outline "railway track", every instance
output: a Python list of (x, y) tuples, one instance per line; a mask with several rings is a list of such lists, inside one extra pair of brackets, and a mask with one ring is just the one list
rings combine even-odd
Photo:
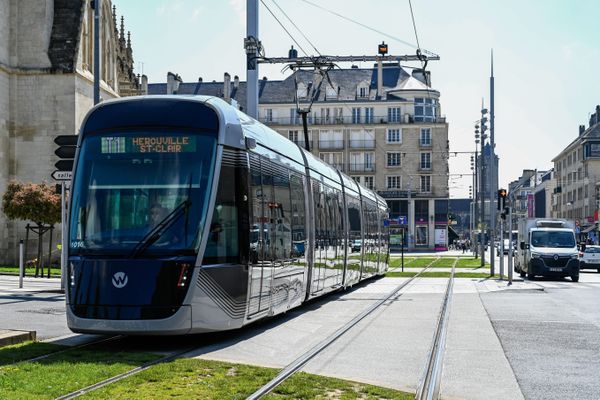
[[(311, 360), (385, 303), (401, 295), (401, 291), (414, 281), (419, 278), (421, 274), (431, 268), (431, 264), (422, 269), (414, 276), (397, 286), (382, 298), (374, 303), (328, 337), (306, 352), (284, 368), (276, 377), (253, 393), (246, 399), (259, 399), (280, 385), (300, 370)], [(453, 286), (454, 266), (452, 270), (443, 298), (430, 350), (429, 350), (426, 363), (418, 389), (416, 399), (435, 399), (439, 394), (439, 387), (440, 383), (447, 325)], [(185, 356), (205, 346), (195, 346), (180, 350), (176, 350), (160, 358), (112, 377), (56, 398), (58, 400), (73, 399), (146, 370), (156, 365), (174, 360)], [(122, 336), (114, 336), (108, 338), (104, 338), (77, 346), (73, 348), (62, 350), (19, 362), (33, 362), (74, 349), (78, 349), (117, 340)]]
[[(431, 346), (427, 358), (426, 366), (415, 398), (419, 400), (430, 399), (437, 399), (439, 395), (446, 332), (454, 281), (455, 266), (453, 265), (441, 306)], [(434, 260), (415, 275), (395, 288), (384, 298), (375, 303), (324, 340), (299, 357), (287, 366), (273, 379), (249, 396), (245, 400), (256, 400), (261, 398), (283, 383), (297, 372), (301, 370), (303, 366), (348, 331), (386, 302), (395, 296), (409, 284), (418, 278), (420, 274), (431, 268)]]

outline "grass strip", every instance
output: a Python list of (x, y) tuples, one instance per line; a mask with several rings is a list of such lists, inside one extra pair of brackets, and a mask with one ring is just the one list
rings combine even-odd
[[(4, 273), (18, 275), (19, 273), (19, 266), (0, 266), (0, 273)], [(25, 276), (29, 277), (33, 277), (35, 274), (35, 267), (29, 267), (25, 269)], [(60, 268), (51, 267), (50, 271), (52, 276), (60, 277), (61, 273)], [(42, 276), (47, 276), (47, 267), (44, 267), (43, 271)]]
[[(63, 352), (35, 362), (26, 362), (18, 364), (0, 366), (0, 399), (52, 399), (132, 369), (147, 362), (154, 360), (160, 357), (154, 354), (124, 351), (95, 349), (86, 348)], [(17, 354), (11, 354), (10, 359), (24, 360), (31, 358), (32, 353), (41, 350), (34, 342), (21, 347), (13, 346), (6, 350), (15, 350)]]
[[(456, 264), (456, 268), (480, 268), (481, 262), (482, 261), (478, 258), (460, 258)], [(490, 264), (486, 262), (484, 268), (490, 266)]]
[(406, 262), (404, 266), (415, 267), (425, 267), (432, 263), (435, 259), (436, 258), (430, 257), (418, 257), (413, 260), (407, 264)]
[[(140, 399), (149, 398), (156, 399), (189, 398), (210, 400), (215, 399), (244, 399), (275, 376), (279, 370), (268, 368), (197, 359), (180, 359), (172, 362), (158, 365), (140, 373), (83, 396), (82, 399)], [(265, 399), (366, 399), (370, 400), (389, 399), (414, 399), (414, 394), (339, 379), (313, 375), (301, 372), (292, 377), (265, 397)]]
[(32, 342), (31, 341), (0, 348), (0, 366), (19, 362), (62, 350), (67, 347), (54, 344), (38, 342)]
[[(391, 268), (401, 267), (402, 263), (402, 261), (401, 257), (391, 257), (389, 263)], [(413, 261), (416, 258), (412, 257), (404, 257), (404, 262), (405, 266), (409, 263)]]
[[(457, 278), (472, 278), (487, 279), (485, 278), (494, 279), (498, 279), (501, 277), (497, 274), (492, 277), (489, 273), (462, 272), (456, 272), (454, 276)], [(425, 272), (418, 276), (420, 277), (429, 278), (446, 278), (450, 277), (450, 272), (436, 271), (431, 272)], [(410, 277), (415, 276), (418, 272), (389, 272), (384, 275), (387, 277)]]
[(451, 268), (454, 264), (456, 261), (456, 257), (447, 257), (445, 258), (440, 258), (435, 261), (432, 265), (433, 268)]

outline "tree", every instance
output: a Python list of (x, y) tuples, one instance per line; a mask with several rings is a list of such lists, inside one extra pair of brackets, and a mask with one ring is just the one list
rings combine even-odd
[(28, 220), (32, 221), (41, 226), (45, 224), (52, 225), (61, 221), (61, 202), (60, 195), (56, 194), (53, 188), (44, 183), (40, 184), (30, 183), (22, 183), (15, 181), (11, 181), (2, 199), (2, 210), (9, 219)]
[[(44, 233), (53, 229), (53, 225), (61, 221), (61, 200), (60, 195), (56, 194), (53, 188), (44, 183), (40, 184), (30, 183), (22, 183), (15, 181), (11, 181), (8, 186), (2, 198), (2, 210), (7, 217), (12, 220), (26, 220), (33, 221), (36, 226), (30, 227), (28, 223), (27, 228), (38, 235), (38, 255), (36, 265), (36, 277), (38, 276), (38, 272), (41, 268), (43, 276), (42, 244), (42, 238)], [(50, 275), (50, 265), (48, 265), (48, 278)]]

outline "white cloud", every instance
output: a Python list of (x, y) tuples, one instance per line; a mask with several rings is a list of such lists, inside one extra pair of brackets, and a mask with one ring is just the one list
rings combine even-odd
[(246, 1), (244, 0), (229, 0), (229, 4), (232, 9), (237, 16), (241, 24), (245, 24), (246, 20)]

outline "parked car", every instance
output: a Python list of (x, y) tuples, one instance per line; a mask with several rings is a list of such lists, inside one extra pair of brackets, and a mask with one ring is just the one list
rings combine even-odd
[[(509, 250), (510, 243), (509, 239), (505, 239), (503, 240), (504, 244), (503, 254), (509, 255)], [(500, 243), (498, 243), (497, 248), (497, 256), (500, 256), (501, 246), (500, 248)], [(514, 244), (513, 247), (514, 250), (516, 250), (516, 244)]]
[(359, 252), (361, 251), (361, 247), (362, 241), (359, 239), (355, 240), (353, 240), (351, 244), (351, 251), (354, 252)]
[(598, 272), (600, 272), (600, 246), (594, 245), (586, 245), (584, 250), (579, 252), (579, 269), (597, 269)]

